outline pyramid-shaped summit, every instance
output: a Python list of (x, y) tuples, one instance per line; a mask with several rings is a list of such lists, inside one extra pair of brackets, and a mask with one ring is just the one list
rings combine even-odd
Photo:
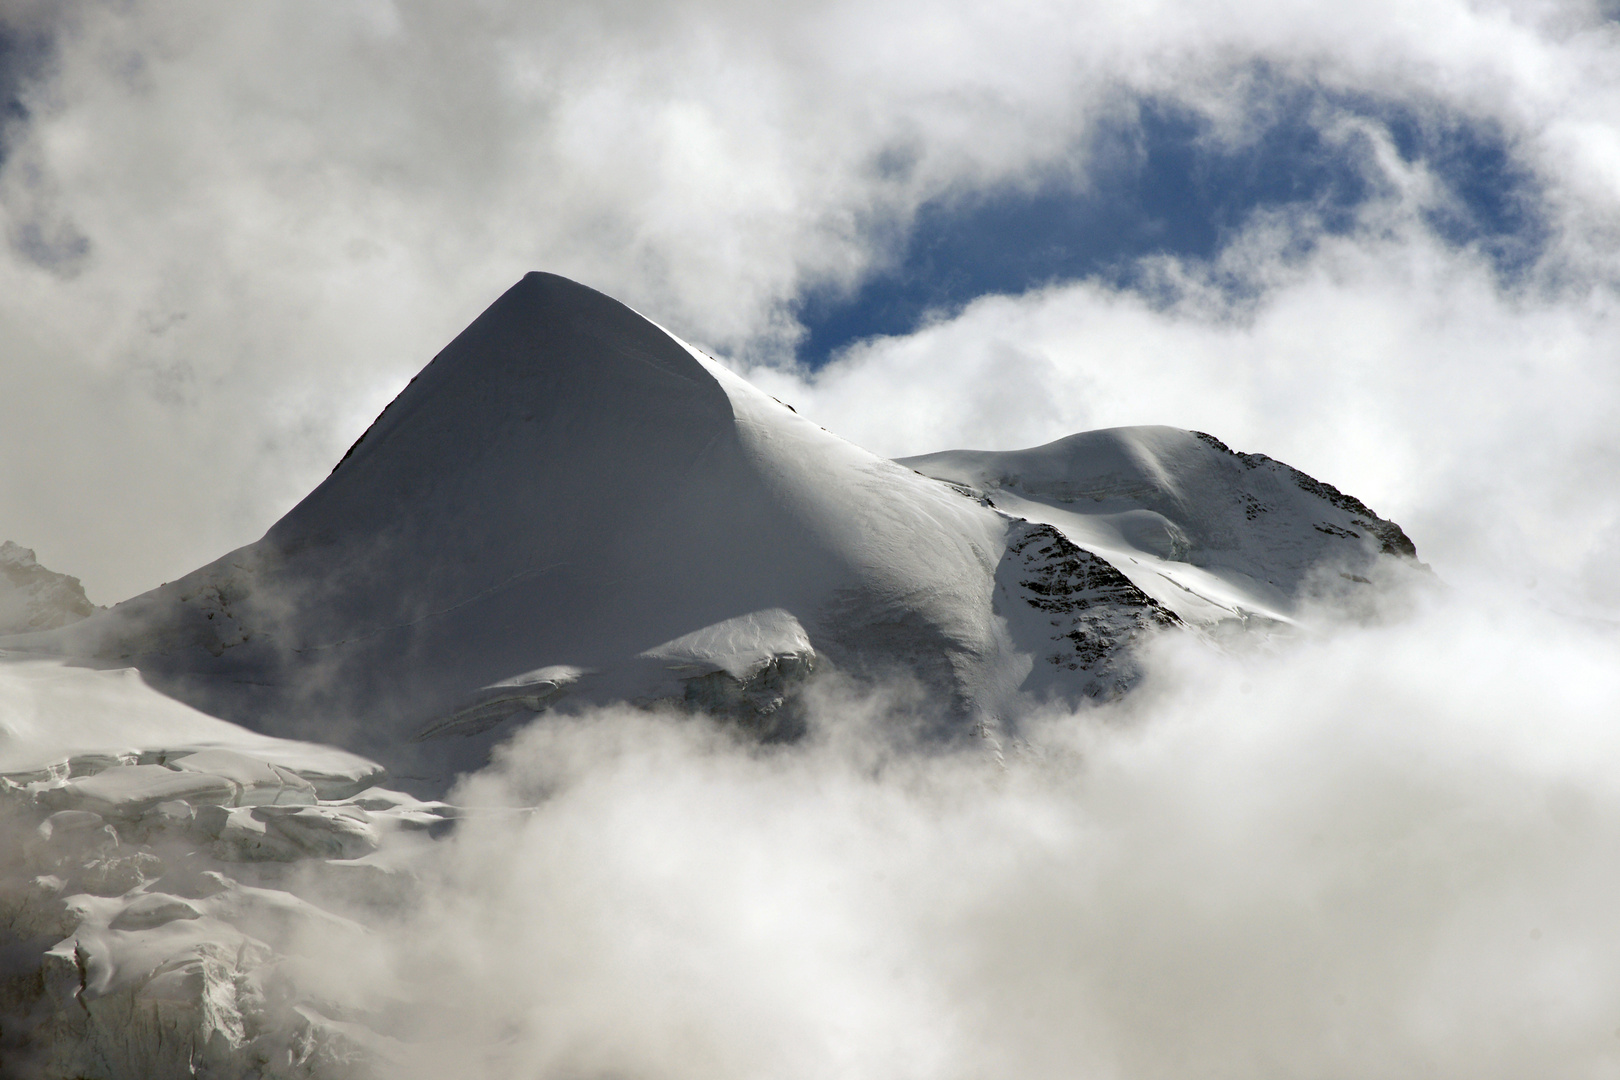
[[(429, 787), (480, 763), (511, 718), (568, 702), (669, 701), (730, 712), (779, 731), (796, 683), (818, 667), (879, 676), (898, 670), (939, 691), (942, 731), (1012, 716), (1029, 695), (1112, 695), (1130, 684), (1132, 643), (1159, 628), (1260, 614), (1286, 621), (1287, 591), (1258, 581), (1250, 558), (1199, 567), (1197, 544), (1175, 548), (1176, 514), (1247, 497), (1243, 468), (1210, 471), (1215, 487), (1136, 507), (1120, 489), (1093, 522), (1087, 500), (1023, 490), (996, 471), (1008, 462), (955, 453), (900, 466), (832, 436), (614, 299), (556, 275), (529, 273), (425, 367), (314, 491), (255, 543), (37, 644), (137, 665), (151, 684), (217, 715), (275, 734), (342, 743)], [(1313, 496), (1266, 521), (1260, 558), (1286, 533), (1290, 558), (1364, 564), (1379, 551), (1328, 498)], [(1198, 455), (1231, 455), (1221, 444), (1170, 429), (1127, 429), (1098, 443)], [(990, 490), (1028, 511), (999, 510)]]
[[(900, 659), (949, 684), (999, 649), (990, 611), (991, 573), (1005, 523), (980, 503), (829, 435), (610, 297), (555, 275), (533, 273), (516, 284), (424, 368), (317, 488), (256, 543), (80, 625), (78, 647), (136, 663), (153, 683), (216, 714), (276, 733), (344, 742), (411, 772), (434, 773), (478, 759), (484, 740), (417, 737), (477, 727), (477, 708), (502, 681), (562, 682), (582, 701), (686, 696), (684, 680), (722, 673), (742, 683), (768, 657)], [(735, 657), (711, 641), (708, 653), (659, 660), (659, 648), (716, 626), (714, 640), (744, 643)], [(473, 722), (444, 724), (472, 707)]]

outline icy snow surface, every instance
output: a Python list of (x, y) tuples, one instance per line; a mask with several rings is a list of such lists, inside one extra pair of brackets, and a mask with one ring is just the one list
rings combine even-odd
[(1190, 623), (1209, 623), (1257, 616), (1289, 623), (1313, 575), (1325, 571), (1349, 582), (1370, 572), (1379, 553), (1415, 559), (1415, 550), (1399, 527), (1383, 519), (1355, 499), (1263, 455), (1235, 453), (1211, 435), (1165, 427), (1135, 427), (1086, 432), (1028, 450), (1005, 452), (952, 451), (901, 460), (924, 474), (971, 488), (1010, 514), (1056, 527), (1072, 542), (1108, 560), (1142, 590)]
[[(148, 687), (132, 668), (105, 670), (0, 651), (0, 1076), (79, 1077), (260, 1076), (316, 1075), (356, 1054), (352, 1034), (312, 1009), (278, 966), (319, 933), (362, 934), (359, 925), (315, 902), (340, 892), (349, 907), (402, 900), (401, 872), (379, 849), (397, 832), (393, 856), (408, 853), (411, 839), (450, 825), (447, 808), (376, 788), (384, 773), (378, 764), (334, 747), (265, 736), (197, 711)], [(387, 1041), (370, 1037), (371, 1054)]]

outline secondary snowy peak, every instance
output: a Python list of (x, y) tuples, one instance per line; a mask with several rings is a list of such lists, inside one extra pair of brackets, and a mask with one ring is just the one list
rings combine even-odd
[(963, 486), (1011, 514), (1055, 527), (1071, 542), (1104, 557), (1139, 587), (1188, 621), (1204, 623), (1254, 615), (1287, 622), (1303, 600), (1346, 582), (1361, 584), (1386, 555), (1415, 563), (1415, 548), (1399, 526), (1378, 516), (1360, 501), (1265, 455), (1236, 453), (1209, 434), (1156, 426), (1107, 429), (1079, 434), (1019, 452), (951, 451), (901, 460), (921, 473)]
[(96, 610), (87, 597), (79, 579), (52, 571), (38, 563), (34, 551), (8, 540), (0, 544), (0, 635), (53, 629), (89, 616)]

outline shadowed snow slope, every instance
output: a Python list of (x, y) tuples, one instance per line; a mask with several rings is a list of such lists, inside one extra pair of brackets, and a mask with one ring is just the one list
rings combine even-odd
[[(575, 670), (570, 694), (595, 699), (676, 696), (703, 660), (686, 649), (672, 661), (660, 647), (713, 625), (753, 616), (754, 638), (774, 630), (782, 642), (750, 641), (762, 660), (802, 652), (806, 633), (816, 652), (846, 664), (901, 663), (945, 684), (971, 709), (992, 691), (1006, 646), (991, 611), (994, 568), (1004, 545), (1005, 520), (971, 499), (823, 432), (614, 300), (559, 277), (532, 273), (507, 292), (415, 378), (319, 487), (256, 543), (57, 635), (71, 650), (135, 664), (154, 684), (211, 712), (280, 734), (313, 735), (374, 752), (407, 775), (439, 776), (482, 760), (482, 740), (413, 740), (498, 682), (551, 666)], [(724, 631), (709, 636), (723, 642), (709, 672), (736, 667), (735, 648)]]
[(1160, 627), (1264, 612), (1283, 620), (1308, 571), (1325, 560), (1360, 566), (1377, 555), (1350, 520), (1371, 511), (1267, 459), (1234, 456), (1214, 440), (1164, 428), (1095, 433), (1019, 454), (950, 453), (899, 465), (832, 436), (616, 301), (555, 275), (528, 274), (421, 371), (322, 483), (261, 539), (181, 579), (64, 629), (7, 642), (133, 665), (154, 685), (209, 712), (279, 736), (333, 741), (382, 760), (404, 779), (433, 785), (481, 762), (507, 719), (563, 701), (669, 700), (738, 714), (767, 731), (784, 730), (794, 684), (819, 663), (873, 673), (899, 668), (946, 696), (952, 731), (1013, 714), (1021, 695), (1110, 696), (1131, 684), (1130, 643)]

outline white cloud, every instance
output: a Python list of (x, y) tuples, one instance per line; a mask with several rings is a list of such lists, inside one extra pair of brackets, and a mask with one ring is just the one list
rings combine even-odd
[(884, 732), (920, 703), (824, 694), (811, 743), (762, 750), (698, 720), (609, 711), (537, 722), (458, 797), (473, 805), (535, 808), (473, 817), (429, 869), (426, 903), (365, 940), (332, 943), (328, 992), (358, 1015), (408, 1036), (410, 1075), (721, 1077), (1086, 1077), (1314, 1075), (1599, 1076), (1620, 1064), (1620, 939), (1611, 914), (1620, 874), (1606, 854), (1620, 838), (1620, 737), (1609, 720), (1620, 705), (1613, 632), (1599, 638), (1532, 610), (1497, 626), (1494, 596), (1456, 594), (1405, 621), (1225, 656), (1178, 635), (1156, 659), (1150, 684), (1120, 706), (1049, 716), (999, 762), (981, 747), (921, 756), (896, 749)]
[(1169, 96), (1226, 118), (1222, 136), (1242, 141), (1266, 98), (1253, 92), (1256, 71), (1497, 122), (1543, 181), (1564, 243), (1589, 269), (1614, 260), (1615, 29), (1580, 6), (1473, 7), (1454, 0), (1325, 8), (1315, 4), (983, 5), (514, 4), (344, 3), (240, 9), (207, 4), (129, 5), (13, 5), (2, 18), (13, 33), (55, 25), (50, 75), (27, 86), (28, 120), (9, 129), (0, 200), (9, 246), (0, 258), (0, 363), (9, 392), (0, 401), (4, 530), (85, 579), (98, 600), (116, 600), (252, 538), (314, 482), (400, 384), (505, 285), (531, 267), (563, 272), (606, 290), (711, 347), (753, 357), (777, 355), (794, 331), (789, 304), (811, 282), (855, 282), (928, 196), (1074, 168), (1090, 123), (1136, 92)]

